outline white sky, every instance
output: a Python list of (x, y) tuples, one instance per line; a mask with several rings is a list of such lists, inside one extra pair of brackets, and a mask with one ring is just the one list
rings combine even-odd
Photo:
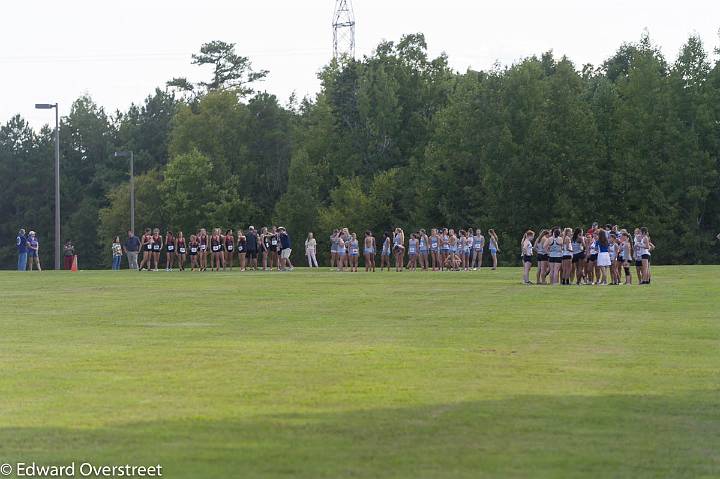
[[(317, 92), (319, 84), (315, 73), (330, 59), (332, 50), (331, 19), (335, 0), (218, 1), (160, 0), (130, 0), (112, 2), (95, 0), (20, 0), (3, 2), (0, 20), (0, 123), (5, 123), (13, 114), (20, 113), (36, 127), (51, 120), (51, 112), (33, 110), (36, 102), (60, 102), (61, 114), (67, 114), (72, 101), (85, 92), (109, 111), (127, 108), (131, 102), (139, 103), (155, 88), (174, 76), (188, 76), (192, 81), (210, 77), (209, 73), (190, 63), (190, 57), (205, 41), (220, 40), (236, 43), (238, 52), (251, 58), (256, 68), (270, 69), (270, 78), (259, 87), (277, 95), (283, 103), (294, 90), (300, 97)], [(623, 41), (637, 41), (645, 28), (669, 59), (673, 59), (689, 34), (699, 34), (709, 50), (717, 46), (720, 23), (720, 2), (713, 0), (606, 0), (595, 2), (576, 0), (444, 0), (354, 0), (358, 57), (369, 53), (382, 39), (397, 40), (404, 33), (425, 32), (431, 55), (446, 51), (455, 70), (490, 68), (496, 61), (505, 64), (551, 49), (559, 56), (566, 53), (579, 67), (585, 63), (598, 64), (611, 55)]]

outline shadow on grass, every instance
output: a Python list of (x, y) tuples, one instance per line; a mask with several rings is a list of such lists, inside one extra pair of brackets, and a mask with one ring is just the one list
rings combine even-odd
[(92, 429), (76, 428), (0, 428), (0, 462), (33, 461), (44, 464), (59, 464), (75, 461), (114, 464), (162, 464), (168, 478), (291, 477), (324, 478), (351, 477), (630, 477), (717, 477), (720, 473), (720, 411), (717, 391), (696, 391), (670, 396), (617, 395), (585, 397), (525, 396), (502, 400), (469, 401), (435, 405), (321, 413), (269, 415), (218, 420), (204, 418), (136, 423)]

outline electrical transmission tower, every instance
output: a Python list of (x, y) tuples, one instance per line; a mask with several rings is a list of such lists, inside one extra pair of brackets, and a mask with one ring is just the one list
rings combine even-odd
[(355, 56), (355, 19), (352, 4), (352, 0), (336, 0), (336, 4), (333, 19), (333, 38), (334, 58), (339, 58), (345, 56), (352, 58)]

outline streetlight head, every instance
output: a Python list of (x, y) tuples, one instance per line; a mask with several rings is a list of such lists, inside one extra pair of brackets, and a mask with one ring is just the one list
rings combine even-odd
[(35, 104), (35, 108), (38, 109), (50, 109), (55, 108), (55, 105), (53, 104)]
[(119, 152), (115, 152), (114, 155), (115, 158), (121, 158), (128, 157), (130, 156), (130, 152), (126, 151), (121, 151)]

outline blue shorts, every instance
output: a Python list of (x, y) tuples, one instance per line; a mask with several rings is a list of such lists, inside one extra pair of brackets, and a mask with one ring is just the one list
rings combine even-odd
[(464, 253), (465, 256), (470, 256), (470, 250), (465, 250)]
[(374, 254), (374, 250), (371, 248), (364, 248), (364, 253), (367, 254)]
[(388, 250), (384, 250), (382, 253), (382, 255), (387, 256), (391, 256), (391, 252)]
[(27, 254), (27, 256), (31, 258), (35, 258), (38, 257), (38, 253), (37, 250), (29, 250)]
[(424, 248), (421, 248), (420, 251), (421, 255), (422, 253), (423, 255), (428, 253), (428, 250)]
[(489, 250), (492, 255), (495, 255), (497, 251), (495, 248), (490, 248)]

